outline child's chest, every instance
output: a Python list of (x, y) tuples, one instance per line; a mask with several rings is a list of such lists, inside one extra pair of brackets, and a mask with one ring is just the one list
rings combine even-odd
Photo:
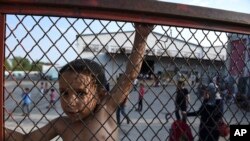
[(108, 120), (105, 121), (101, 119), (92, 119), (94, 120), (84, 121), (79, 121), (75, 123), (69, 124), (66, 126), (65, 126), (64, 130), (61, 130), (60, 133), (64, 141), (98, 141), (105, 140), (109, 141), (117, 140), (117, 134), (116, 123), (112, 121)]

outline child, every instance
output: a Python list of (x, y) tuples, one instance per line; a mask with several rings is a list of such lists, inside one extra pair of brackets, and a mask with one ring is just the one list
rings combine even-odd
[(52, 106), (54, 107), (55, 106), (56, 98), (57, 93), (56, 92), (54, 88), (53, 87), (50, 91), (50, 105), (46, 107), (49, 108)]
[[(22, 106), (23, 112), (23, 116), (28, 115), (29, 117), (30, 109), (30, 105), (32, 101), (31, 102), (30, 93), (30, 89), (29, 88), (25, 88), (24, 91), (24, 93), (22, 95), (22, 102), (23, 102)], [(26, 111), (25, 113), (25, 109), (26, 107)]]
[(48, 82), (45, 82), (44, 90), (44, 94), (46, 94), (48, 91)]
[(140, 83), (140, 86), (138, 100), (138, 109), (137, 107), (136, 111), (141, 112), (143, 108), (143, 98), (145, 94), (145, 88), (143, 83)]
[[(182, 119), (185, 122), (186, 122), (186, 113), (188, 104), (189, 94), (188, 90), (184, 87), (185, 85), (185, 79), (181, 78), (180, 78), (177, 83), (176, 96), (175, 102), (176, 106), (175, 114), (177, 119), (178, 120)], [(182, 118), (180, 116), (179, 111), (181, 111)]]
[(41, 82), (40, 85), (41, 85), (40, 88), (40, 95), (43, 96), (45, 92), (44, 87), (44, 82)]
[(132, 83), (140, 71), (143, 60), (143, 56), (145, 51), (146, 41), (147, 37), (152, 30), (152, 26), (141, 24), (135, 24), (136, 31), (133, 49), (128, 62), (125, 72), (108, 94), (105, 88), (107, 82), (105, 76), (102, 66), (93, 61), (85, 59), (80, 59), (70, 62), (61, 69), (59, 73), (59, 86), (61, 106), (64, 112), (67, 116), (63, 117), (59, 117), (53, 120), (43, 127), (25, 135), (16, 131), (12, 131), (8, 129), (5, 129), (5, 139), (18, 141), (21, 140), (50, 140), (58, 135), (65, 141), (79, 140), (104, 141), (102, 140), (109, 141), (118, 140), (118, 135), (117, 126), (114, 113), (118, 106), (126, 98), (133, 87), (133, 83)]

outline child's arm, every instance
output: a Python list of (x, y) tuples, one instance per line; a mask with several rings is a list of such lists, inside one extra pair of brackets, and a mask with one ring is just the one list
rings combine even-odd
[(10, 130), (11, 129), (4, 128), (5, 132), (5, 139), (3, 140), (14, 141), (23, 141), (24, 139), (24, 135), (16, 131)]
[(127, 66), (125, 72), (118, 81), (117, 83), (110, 92), (111, 93), (111, 97), (107, 102), (107, 106), (114, 109), (127, 97), (133, 86), (133, 83), (134, 81), (137, 77), (141, 69), (142, 64), (145, 51), (146, 43), (147, 38), (153, 28), (153, 25), (143, 24), (135, 24), (136, 33), (135, 34), (134, 43), (131, 55), (130, 54), (129, 59), (127, 62)]
[(20, 132), (5, 128), (4, 127), (5, 133), (5, 140), (12, 141), (36, 141), (34, 140), (43, 141), (47, 141), (52, 139), (56, 136), (58, 135), (56, 128), (56, 124), (55, 120), (53, 120), (45, 126), (41, 128), (27, 134), (20, 133)]

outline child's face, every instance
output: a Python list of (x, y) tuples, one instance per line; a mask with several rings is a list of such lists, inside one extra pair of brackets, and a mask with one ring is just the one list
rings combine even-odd
[(68, 116), (70, 118), (75, 121), (76, 120), (82, 119), (87, 117), (95, 108), (98, 100), (99, 100), (97, 93), (96, 95), (97, 89), (95, 82), (93, 81), (93, 77), (90, 76), (92, 75), (86, 74), (77, 74), (73, 72), (64, 72), (61, 76), (59, 80), (59, 88), (61, 96), (60, 95), (61, 105), (63, 110)]

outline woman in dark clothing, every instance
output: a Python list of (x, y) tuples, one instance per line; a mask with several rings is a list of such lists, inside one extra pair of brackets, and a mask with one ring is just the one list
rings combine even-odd
[(220, 96), (217, 95), (220, 93), (213, 94), (208, 88), (204, 94), (204, 99), (202, 104), (198, 111), (193, 112), (189, 112), (188, 111), (187, 116), (200, 116), (199, 136), (199, 141), (218, 141), (219, 139), (219, 132), (217, 129), (217, 125), (218, 121), (222, 119), (221, 105), (221, 101)]
[[(177, 120), (178, 120), (182, 119), (182, 121), (186, 122), (186, 113), (188, 105), (189, 92), (188, 91), (184, 86), (185, 86), (185, 79), (179, 79), (177, 83), (176, 94), (175, 102), (175, 106), (176, 108), (175, 113)], [(179, 112), (181, 112), (182, 117), (181, 117)]]

